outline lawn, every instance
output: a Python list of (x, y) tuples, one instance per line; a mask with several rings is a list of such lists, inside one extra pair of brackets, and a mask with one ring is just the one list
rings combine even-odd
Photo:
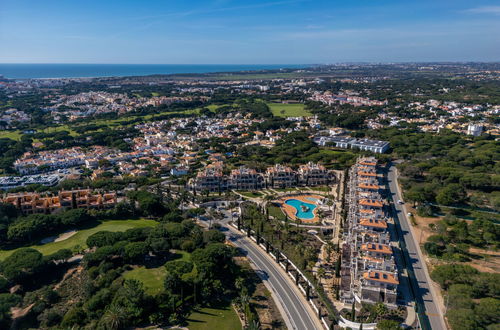
[(14, 140), (20, 140), (22, 133), (18, 130), (1, 130), (0, 133), (0, 138), (8, 138)]
[(126, 272), (122, 275), (126, 279), (134, 279), (139, 281), (143, 283), (146, 292), (151, 295), (155, 295), (161, 292), (163, 285), (167, 272), (164, 266), (162, 266), (155, 268), (147, 268), (142, 266)]
[(246, 197), (251, 198), (255, 198), (262, 197), (262, 194), (258, 192), (246, 191), (236, 191), (240, 194)]
[(309, 111), (305, 110), (305, 104), (293, 104), (271, 103), (267, 103), (274, 116), (283, 117), (307, 117), (313, 115)]
[[(46, 256), (54, 253), (61, 249), (72, 249), (76, 247), (87, 248), (86, 241), (89, 236), (100, 231), (110, 231), (114, 232), (123, 231), (133, 228), (150, 227), (156, 226), (157, 222), (153, 220), (139, 219), (141, 220), (114, 220), (104, 221), (92, 228), (80, 230), (74, 235), (67, 239), (62, 241), (30, 246), (32, 248), (36, 249)], [(13, 253), (15, 249), (11, 250), (0, 250), (0, 260), (4, 259)]]
[(285, 219), (285, 216), (283, 212), (280, 207), (275, 206), (271, 205), (272, 206), (268, 206), (268, 211), (269, 215), (273, 217), (274, 219), (283, 220)]
[[(129, 271), (125, 272), (122, 276), (126, 279), (134, 279), (142, 282), (147, 293), (151, 295), (155, 295), (161, 292), (163, 288), (164, 282), (165, 276), (166, 278), (167, 271), (163, 265), (153, 268), (146, 268), (145, 266), (141, 266)], [(191, 261), (191, 254), (185, 251), (177, 250), (173, 250), (173, 255), (172, 260), (176, 260)]]
[(196, 310), (187, 318), (188, 323), (187, 328), (190, 330), (210, 330), (214, 329), (223, 330), (233, 330), (242, 329), (241, 323), (234, 309), (230, 306), (226, 306), (218, 308), (209, 308), (207, 307)]

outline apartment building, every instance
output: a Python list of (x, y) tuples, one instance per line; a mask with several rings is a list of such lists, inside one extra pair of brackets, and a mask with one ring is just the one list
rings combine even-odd
[(341, 249), (342, 256), (340, 297), (343, 302), (348, 303), (356, 302), (361, 303), (376, 303), (381, 302), (390, 307), (396, 307), (397, 300), (398, 276), (398, 270), (396, 265), (388, 226), (389, 218), (385, 211), (385, 203), (380, 192), (382, 190), (381, 177), (377, 172), (377, 162), (375, 158), (362, 158), (351, 168), (347, 197), (349, 207), (347, 224), (347, 235)]
[(61, 208), (66, 209), (80, 208), (95, 209), (102, 209), (112, 207), (117, 204), (117, 198), (116, 193), (94, 193), (90, 190), (75, 190), (71, 191), (61, 191), (55, 196), (44, 195), (37, 193), (26, 193), (8, 194), (4, 197), (0, 197), (0, 203), (11, 204), (15, 206), (24, 214), (46, 214), (51, 213)]
[(387, 151), (390, 147), (390, 143), (386, 141), (365, 139), (358, 139), (348, 136), (317, 136), (312, 140), (320, 146), (324, 146), (329, 144), (333, 145), (338, 148), (349, 149), (358, 149), (366, 151), (370, 151), (374, 153), (383, 153)]
[(301, 165), (298, 170), (299, 179), (300, 183), (307, 186), (311, 186), (326, 185), (330, 183), (335, 180), (335, 178), (332, 172), (327, 170), (324, 166), (314, 163), (310, 162), (305, 165)]
[(274, 188), (280, 188), (280, 189), (293, 187), (298, 185), (298, 177), (297, 173), (287, 166), (276, 164), (275, 166), (267, 168), (266, 173), (267, 181), (269, 187)]
[(223, 173), (223, 168), (222, 163), (215, 163), (207, 166), (202, 171), (198, 172), (196, 177), (195, 177), (192, 185), (194, 189), (200, 192), (204, 191), (215, 192), (225, 191), (228, 187), (227, 177)]
[(265, 180), (263, 175), (255, 170), (244, 167), (239, 167), (241, 168), (232, 170), (229, 179), (229, 185), (231, 189), (242, 190), (256, 190), (264, 188), (265, 184)]

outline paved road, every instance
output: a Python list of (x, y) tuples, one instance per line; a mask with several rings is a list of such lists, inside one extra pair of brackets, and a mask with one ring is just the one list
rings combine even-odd
[(432, 330), (437, 330), (446, 329), (446, 327), (442, 313), (437, 303), (436, 294), (435, 290), (430, 286), (431, 280), (419, 246), (416, 239), (412, 233), (410, 221), (407, 216), (404, 206), (397, 203), (398, 200), (403, 200), (397, 185), (397, 175), (395, 167), (391, 166), (388, 173), (389, 188), (394, 204), (405, 243), (410, 257), (417, 283), (413, 283), (419, 288), (417, 294), (422, 297), (425, 308)]
[[(263, 249), (257, 246), (257, 244), (235, 229), (228, 223), (231, 218), (231, 211), (226, 209), (218, 209), (225, 217), (219, 221), (213, 221), (221, 224), (223, 232), (232, 243), (243, 251), (254, 266), (258, 274), (271, 288), (275, 302), (280, 308), (282, 316), (285, 321), (288, 328), (298, 330), (320, 330), (324, 329), (313, 310), (299, 290), (278, 264), (271, 259)], [(199, 223), (208, 227), (211, 221), (205, 217), (199, 217)]]
[(259, 247), (253, 242), (230, 227), (226, 227), (229, 240), (246, 253), (248, 258), (256, 267), (263, 279), (267, 281), (278, 298), (277, 304), (280, 304), (284, 310), (286, 315), (282, 315), (284, 319), (288, 319), (290, 324), (287, 325), (293, 329), (304, 330), (323, 329), (318, 320), (314, 312), (297, 288), (290, 280), (282, 269), (273, 261), (269, 257), (264, 250)]

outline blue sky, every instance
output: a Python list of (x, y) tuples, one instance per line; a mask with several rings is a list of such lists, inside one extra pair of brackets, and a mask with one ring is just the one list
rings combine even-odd
[(358, 61), (378, 62), (431, 61), (500, 61), (500, 1), (466, 0), (420, 0), (416, 1), (398, 0), (270, 0), (213, 0), (209, 1), (191, 0), (0, 0), (0, 63), (142, 63), (161, 64), (292, 64), (349, 62)]

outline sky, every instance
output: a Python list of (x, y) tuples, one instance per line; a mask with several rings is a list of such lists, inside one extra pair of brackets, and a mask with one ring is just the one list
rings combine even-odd
[(273, 0), (68, 0), (0, 0), (0, 63), (85, 63), (160, 64), (323, 64), (343, 62), (475, 61), (500, 61), (500, 0), (416, 0)]

